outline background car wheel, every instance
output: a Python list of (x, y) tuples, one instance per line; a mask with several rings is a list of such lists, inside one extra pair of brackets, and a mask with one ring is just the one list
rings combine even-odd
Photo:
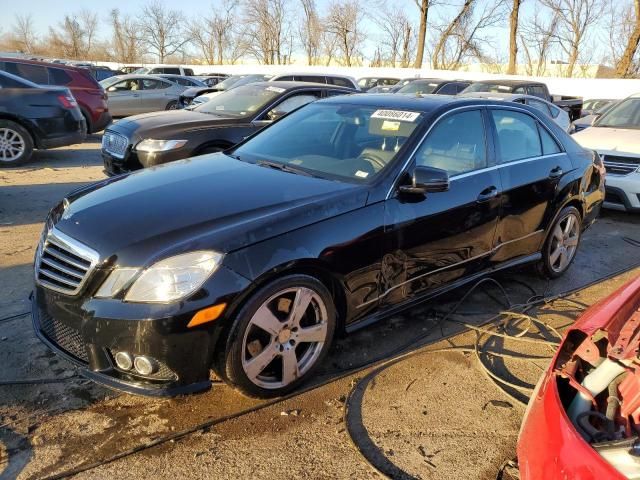
[(0, 120), (0, 167), (8, 167), (20, 165), (28, 161), (31, 157), (33, 150), (33, 141), (31, 136), (27, 130), (17, 123), (9, 120)]
[(178, 107), (178, 102), (176, 101), (172, 101), (168, 103), (166, 107), (166, 110), (176, 110)]
[(543, 257), (538, 266), (539, 271), (541, 275), (547, 278), (556, 278), (565, 273), (574, 259), (581, 239), (582, 223), (581, 215), (577, 209), (573, 207), (566, 207), (561, 212), (553, 226), (543, 248), (542, 253)]
[(321, 362), (329, 349), (335, 329), (335, 309), (331, 295), (320, 281), (312, 277), (304, 275), (291, 275), (274, 281), (254, 294), (240, 311), (227, 341), (223, 370), (228, 381), (245, 394), (262, 398), (280, 396), (293, 390), (302, 382), (309, 377)]

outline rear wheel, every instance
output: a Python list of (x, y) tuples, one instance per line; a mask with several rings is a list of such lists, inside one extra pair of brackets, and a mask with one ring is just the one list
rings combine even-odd
[(581, 237), (582, 225), (582, 220), (579, 211), (573, 207), (566, 207), (561, 212), (553, 226), (543, 248), (542, 255), (543, 257), (538, 267), (540, 273), (547, 278), (556, 278), (564, 274), (575, 258)]
[(257, 397), (271, 397), (283, 395), (293, 390), (313, 373), (328, 351), (335, 329), (335, 310), (332, 298), (324, 285), (315, 278), (304, 275), (291, 275), (274, 281), (257, 292), (240, 311), (228, 339), (223, 369), (226, 379), (245, 394)]
[(0, 167), (8, 167), (20, 165), (28, 161), (31, 157), (33, 150), (33, 139), (27, 130), (17, 123), (9, 120), (0, 120)]

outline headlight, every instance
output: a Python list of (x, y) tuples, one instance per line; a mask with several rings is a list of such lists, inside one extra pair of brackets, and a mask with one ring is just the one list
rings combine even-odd
[(133, 277), (139, 270), (135, 268), (116, 268), (103, 283), (94, 297), (103, 298), (110, 298), (117, 294)]
[(183, 146), (187, 143), (187, 140), (165, 140), (145, 139), (137, 144), (135, 148), (138, 151), (151, 152), (159, 152), (172, 150), (177, 149)]
[(166, 303), (178, 300), (196, 291), (218, 267), (222, 261), (223, 255), (212, 251), (198, 251), (172, 257), (159, 261), (141, 273), (126, 294), (125, 301), (138, 302)]

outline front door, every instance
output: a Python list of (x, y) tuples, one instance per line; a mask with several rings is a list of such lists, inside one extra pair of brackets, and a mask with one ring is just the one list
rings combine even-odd
[(488, 140), (486, 111), (476, 107), (448, 114), (438, 121), (417, 151), (407, 171), (409, 175), (414, 165), (430, 166), (446, 170), (450, 177), (449, 191), (414, 196), (393, 192), (386, 202), (385, 215), (385, 241), (381, 277), (382, 305), (394, 304), (428, 292), (455, 280), (485, 268), (494, 245), (494, 239), (500, 212), (501, 183), (499, 173), (494, 166), (491, 144)]
[(544, 238), (545, 231), (556, 209), (554, 202), (562, 177), (573, 169), (569, 158), (549, 131), (531, 114), (522, 110), (503, 108), (491, 108), (489, 116), (493, 122), (496, 134), (496, 149), (503, 188), (502, 203), (502, 215), (497, 234), (497, 248), (492, 261), (500, 262), (521, 256), (532, 254), (538, 251)]

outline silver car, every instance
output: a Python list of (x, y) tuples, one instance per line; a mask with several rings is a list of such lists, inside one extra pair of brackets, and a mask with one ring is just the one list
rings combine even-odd
[(171, 110), (177, 108), (179, 96), (187, 87), (158, 76), (148, 75), (131, 74), (111, 77), (100, 82), (107, 93), (109, 111), (113, 117), (121, 117), (161, 110)]

